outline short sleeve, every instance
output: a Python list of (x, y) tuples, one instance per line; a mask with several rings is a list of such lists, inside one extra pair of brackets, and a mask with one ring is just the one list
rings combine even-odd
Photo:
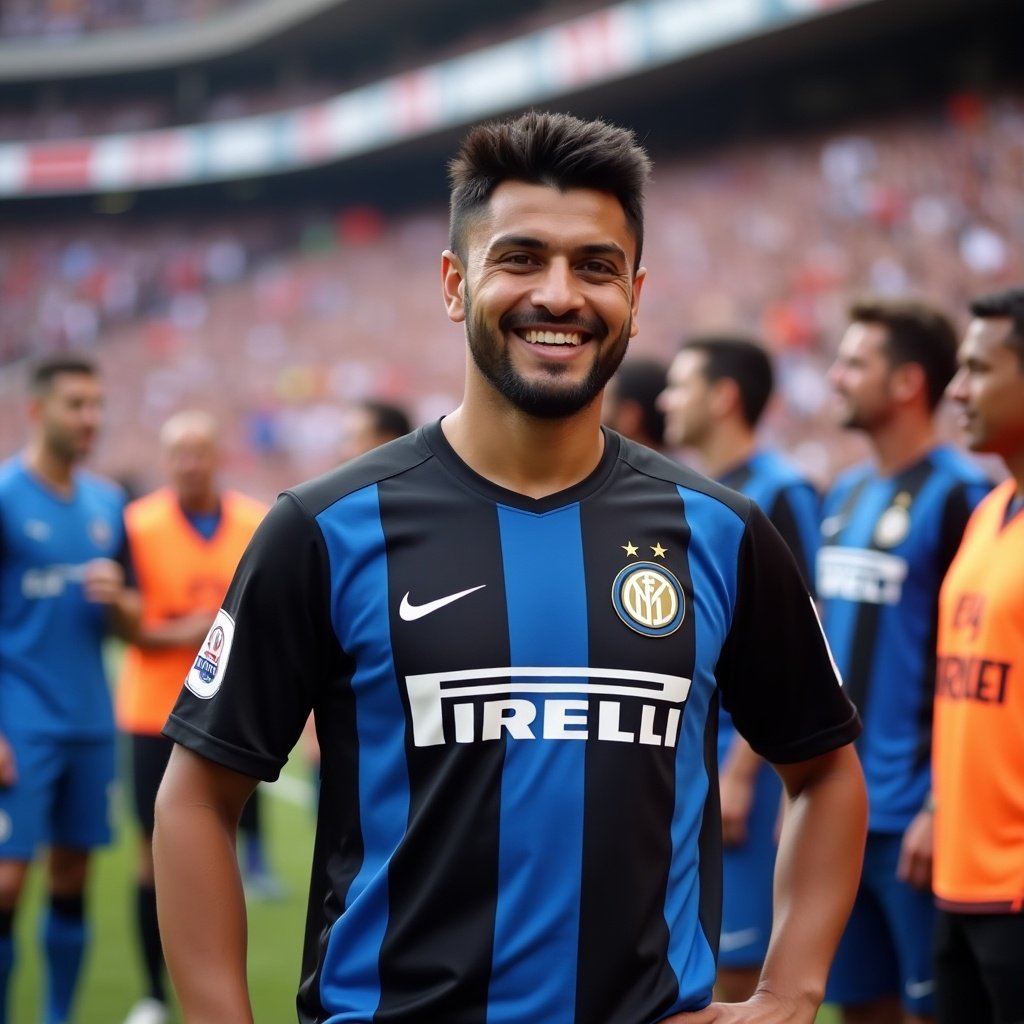
[(322, 536), (316, 522), (291, 494), (284, 494), (258, 528), (241, 559), (222, 608), (196, 658), (163, 734), (205, 757), (240, 772), (270, 781), (276, 778), (299, 737), (320, 690), (342, 672), (343, 657), (330, 617), (329, 565)]
[(782, 538), (758, 507), (753, 506), (740, 547), (737, 574), (737, 596), (733, 620), (715, 671), (725, 708), (729, 711), (738, 730), (757, 752), (771, 762), (790, 763), (809, 759), (851, 742), (859, 735), (861, 725), (855, 708), (844, 692), (812, 600), (793, 557)]

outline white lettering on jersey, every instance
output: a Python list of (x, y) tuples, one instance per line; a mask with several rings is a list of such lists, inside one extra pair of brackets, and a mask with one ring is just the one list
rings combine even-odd
[(891, 554), (869, 550), (824, 546), (819, 550), (817, 558), (817, 588), (819, 599), (837, 598), (872, 604), (896, 605), (901, 599), (903, 582), (907, 576), (908, 566), (905, 559)]
[[(601, 741), (672, 747), (676, 744), (682, 705), (688, 697), (690, 678), (642, 671), (570, 667), (499, 667), (486, 669), (421, 674), (406, 677), (415, 746), (426, 746), (496, 740), (506, 734), (510, 739), (583, 740), (593, 738)], [(445, 707), (450, 710), (450, 735), (445, 735)]]
[(230, 652), (236, 622), (221, 608), (218, 613), (205, 639), (185, 680), (185, 685), (193, 694), (202, 699), (211, 699), (219, 690)]
[(22, 596), (28, 599), (40, 599), (60, 596), (68, 583), (80, 583), (84, 581), (87, 563), (57, 564), (29, 569), (22, 575), (21, 586)]

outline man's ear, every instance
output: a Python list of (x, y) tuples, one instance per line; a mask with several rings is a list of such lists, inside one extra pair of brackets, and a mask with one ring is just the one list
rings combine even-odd
[(896, 399), (902, 402), (912, 401), (919, 393), (927, 403), (927, 378), (924, 368), (921, 364), (913, 362), (906, 362), (897, 366), (891, 371), (890, 384), (891, 392)]
[(729, 414), (741, 404), (739, 385), (735, 379), (728, 377), (721, 377), (710, 386), (710, 409), (718, 417), (723, 417)]
[(631, 301), (631, 322), (630, 337), (635, 337), (639, 330), (638, 316), (640, 299), (641, 293), (647, 276), (647, 272), (645, 268), (641, 267), (637, 271), (633, 279), (633, 283)]
[(446, 249), (442, 254), (442, 262), (441, 269), (443, 294), (448, 316), (454, 322), (459, 323), (465, 321), (465, 270), (459, 257), (450, 250)]

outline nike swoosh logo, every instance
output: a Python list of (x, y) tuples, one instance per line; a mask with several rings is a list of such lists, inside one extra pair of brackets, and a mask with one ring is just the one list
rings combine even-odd
[(439, 598), (421, 605), (413, 605), (409, 600), (409, 593), (407, 592), (402, 599), (399, 610), (400, 617), (405, 621), (414, 621), (442, 608), (486, 586), (487, 585), (479, 585), (456, 593)]
[(719, 946), (721, 952), (730, 952), (739, 949), (756, 941), (760, 934), (760, 929), (755, 927), (731, 932), (721, 932)]
[(923, 981), (907, 981), (905, 985), (905, 991), (907, 996), (912, 999), (919, 999), (931, 995), (935, 989), (935, 984), (934, 980), (925, 980)]

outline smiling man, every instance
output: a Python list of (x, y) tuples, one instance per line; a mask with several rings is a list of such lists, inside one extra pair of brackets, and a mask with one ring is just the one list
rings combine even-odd
[(1024, 980), (1020, 958), (1024, 943), (1024, 840), (1020, 831), (1024, 815), (1024, 690), (1021, 679), (1024, 659), (1024, 287), (979, 297), (971, 305), (972, 318), (959, 350), (959, 369), (947, 391), (960, 410), (967, 443), (972, 451), (1000, 456), (1010, 475), (975, 510), (940, 592), (933, 759), (935, 806), (935, 870), (933, 887), (939, 907), (936, 948), (937, 1009), (939, 1023), (1007, 1024), (1024, 1019)]
[[(300, 1021), (424, 1024), (696, 1024), (722, 1019), (811, 1024), (859, 870), (865, 815), (863, 781), (852, 745), (860, 724), (836, 677), (806, 588), (782, 541), (751, 502), (600, 426), (602, 391), (636, 332), (641, 289), (642, 197), (650, 163), (629, 131), (557, 114), (532, 113), (472, 129), (452, 164), (450, 239), (440, 262), (443, 296), (451, 321), (463, 325), (467, 350), (464, 400), (448, 416), (283, 495), (255, 536), (165, 730), (177, 745), (158, 797), (156, 843), (161, 930), (186, 1021), (252, 1021), (246, 985), (244, 912), (229, 838), (240, 807), (258, 778), (276, 778), (312, 708), (322, 753), (322, 786), (298, 1011)], [(726, 1008), (710, 1004), (719, 931), (721, 858), (714, 734), (720, 698), (757, 751), (778, 766), (792, 801), (779, 867), (779, 915), (760, 990), (748, 1003)]]

